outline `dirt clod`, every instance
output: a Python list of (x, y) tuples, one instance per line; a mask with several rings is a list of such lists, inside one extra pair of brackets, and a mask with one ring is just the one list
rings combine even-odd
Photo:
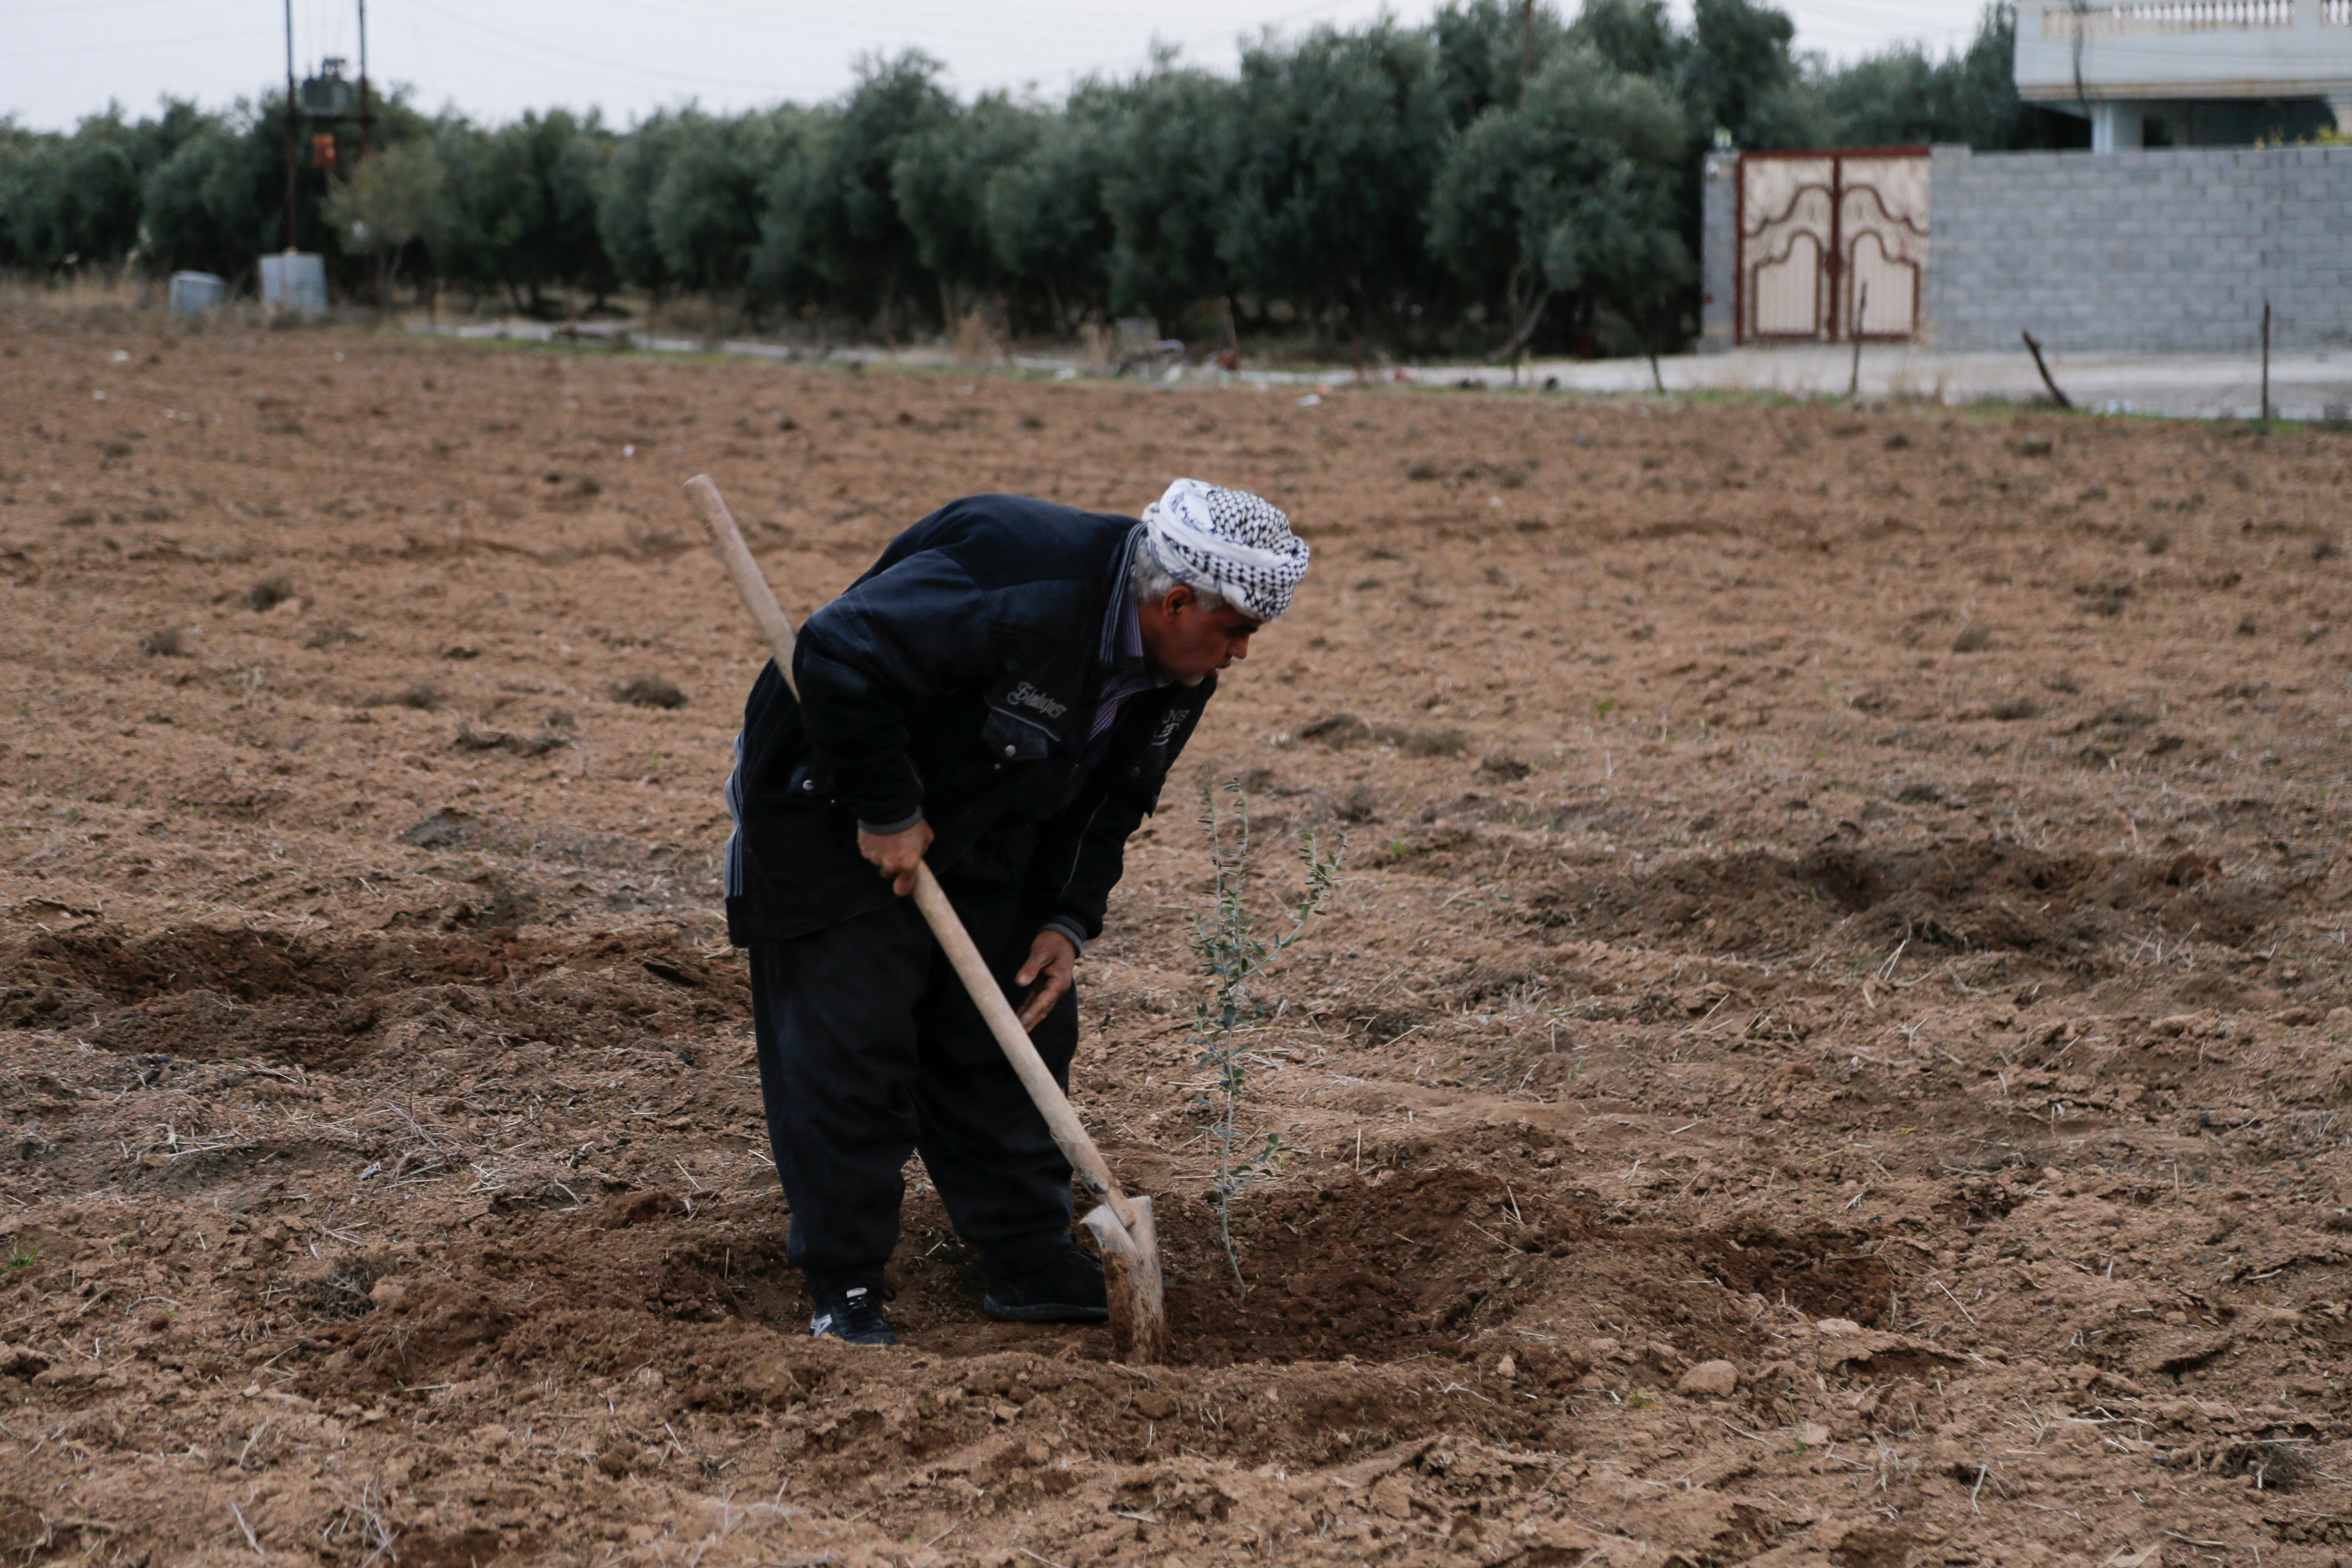
[(676, 710), (688, 703), (687, 695), (674, 683), (661, 677), (653, 675), (639, 675), (614, 688), (613, 696), (615, 701), (641, 707)]
[(1681, 1375), (1675, 1384), (1677, 1393), (1696, 1397), (1727, 1398), (1736, 1392), (1739, 1381), (1738, 1369), (1735, 1363), (1727, 1360), (1716, 1359), (1696, 1363)]
[(420, 711), (435, 711), (442, 707), (445, 700), (440, 688), (432, 682), (420, 680), (408, 684), (392, 694), (374, 700), (374, 706), (394, 706)]

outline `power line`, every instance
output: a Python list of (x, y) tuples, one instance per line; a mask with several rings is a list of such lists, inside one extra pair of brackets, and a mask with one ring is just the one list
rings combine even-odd
[(58, 5), (36, 6), (17, 9), (0, 10), (0, 19), (12, 20), (22, 17), (58, 14), (81, 15), (96, 11), (106, 11), (177, 3), (177, 0), (94, 0), (88, 4)]
[(567, 49), (527, 36), (511, 33), (443, 8), (425, 0), (407, 0), (417, 8), (451, 22), (551, 57), (625, 75), (663, 79), (685, 85), (778, 93), (817, 90), (771, 81), (752, 82), (672, 71), (644, 64), (611, 60)]
[[(1009, 0), (979, 18), (960, 0), (873, 0), (847, 16), (833, 4), (796, 0), (739, 10), (727, 0), (595, 0), (595, 9), (638, 18), (663, 17), (680, 25), (658, 28), (656, 36), (677, 38), (688, 28), (740, 31), (723, 48), (722, 64), (761, 58), (772, 37), (781, 57), (804, 67), (812, 37), (855, 42), (856, 34), (898, 33), (948, 58), (947, 79), (961, 92), (1064, 87), (1095, 78), (1148, 68), (1162, 33), (1123, 47), (1116, 34), (1145, 25), (1100, 4), (1066, 9), (1051, 0)], [(425, 46), (428, 39), (530, 65), (568, 67), (619, 89), (628, 83), (805, 100), (835, 98), (849, 87), (849, 71), (824, 72), (822, 84), (713, 76), (576, 49), (537, 35), (486, 22), (434, 0), (383, 7), (408, 24), (393, 34), (412, 39), (426, 75), (446, 87), (451, 60)], [(1813, 45), (1838, 56), (1904, 47), (1907, 42), (1878, 32), (1892, 17), (1872, 0), (1782, 0)], [(1189, 27), (1172, 40), (1186, 56), (1213, 66), (1228, 47), (1248, 48), (1259, 37), (1373, 6), (1377, 0), (1310, 0), (1262, 21), (1237, 20), (1229, 27), (1202, 18), (1193, 8)], [(269, 28), (161, 38), (135, 37), (8, 52), (16, 59), (115, 55), (148, 47), (160, 51), (264, 37)], [(1010, 16), (1028, 17), (1050, 28), (1062, 48), (1103, 48), (1093, 63), (1067, 67), (1038, 60), (988, 23)], [(132, 11), (170, 3), (166, 0), (42, 0), (17, 9), (0, 9), (0, 19)], [(331, 54), (350, 0), (300, 0), (313, 54)], [(1921, 46), (1961, 44), (1967, 28), (1920, 26)], [(464, 42), (438, 33), (443, 24), (465, 29)], [(975, 69), (957, 69), (955, 57), (983, 63)], [(636, 40), (622, 35), (621, 47), (635, 48)], [(2137, 51), (2107, 44), (2120, 57)]]
[[(618, 73), (621, 79), (658, 79), (695, 87), (823, 97), (835, 95), (848, 85), (845, 79), (825, 86), (731, 80), (587, 55), (457, 15), (426, 0), (412, 0), (417, 8), (539, 54)], [(972, 20), (969, 9), (959, 2), (928, 5), (919, 0), (898, 0), (862, 14), (870, 26), (875, 20), (903, 21), (920, 37), (916, 47), (1003, 44), (1003, 31), (957, 26)], [(1145, 64), (1151, 57), (1149, 43), (1086, 66), (975, 75), (965, 82), (971, 90), (1033, 83), (1041, 76), (1082, 79), (1112, 69)], [(700, 24), (775, 34), (774, 18), (719, 13), (704, 7), (644, 4), (642, 0), (603, 0), (640, 16), (649, 12)], [(992, 19), (1019, 14), (1060, 27), (1066, 38), (1072, 30), (1116, 32), (1124, 25), (1096, 13), (1076, 15), (1049, 3), (1038, 5), (998, 5), (988, 13)], [(1348, 6), (1358, 0), (1314, 0), (1268, 21), (1235, 25), (1234, 40)], [(1213, 40), (1201, 34), (1182, 40), (1184, 47), (1199, 48), (1228, 40), (1221, 28)], [(950, 62), (950, 78), (966, 79)]]
[[(652, 13), (705, 26), (732, 27), (797, 38), (807, 30), (768, 16), (744, 16), (634, 0), (596, 0), (639, 18)], [(976, 20), (971, 8), (957, 0), (888, 0), (883, 4), (867, 5), (859, 15), (869, 25), (881, 29), (907, 20), (924, 31), (938, 32), (943, 24), (961, 26)], [(1067, 30), (1079, 26), (1122, 26), (1101, 20), (1094, 9), (1048, 2), (1037, 5), (992, 4), (985, 19), (992, 23), (1007, 17), (1024, 17)], [(966, 36), (1004, 39), (1002, 26), (970, 30)], [(1318, 0), (1319, 5), (1342, 4), (1346, 0)]]
[(232, 32), (169, 38), (139, 38), (37, 50), (11, 50), (8, 57), (11, 60), (146, 48), (163, 48), (274, 35), (276, 28), (251, 28)]

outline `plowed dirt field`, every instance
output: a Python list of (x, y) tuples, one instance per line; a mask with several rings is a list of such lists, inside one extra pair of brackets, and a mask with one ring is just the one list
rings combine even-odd
[[(2352, 988), (2347, 980), (2347, 437), (2027, 414), (1584, 400), (1334, 386), (1326, 396), (753, 364), (30, 314), (0, 324), (0, 1561), (127, 1563), (1220, 1564), (2311, 1565), (2352, 1562)], [(918, 1179), (895, 1276), (898, 1351), (812, 1344), (760, 1122), (742, 975), (717, 914), (722, 776), (757, 647), (678, 490), (705, 469), (727, 489), (789, 609), (823, 603), (897, 531), (954, 494), (1003, 489), (1132, 512), (1179, 472), (1263, 490), (1317, 548), (1307, 588), (1220, 693), (1086, 961), (1078, 1101), (1118, 1168), (1162, 1202), (1179, 1363), (1118, 1366), (1106, 1332), (986, 1324), (974, 1267)], [(1339, 891), (1267, 985), (1242, 1123), (1290, 1154), (1237, 1203), (1240, 1281), (1215, 1238), (1191, 933), (1213, 900), (1198, 784), (1242, 784), (1268, 898), (1296, 880), (1290, 831), (1348, 844)]]

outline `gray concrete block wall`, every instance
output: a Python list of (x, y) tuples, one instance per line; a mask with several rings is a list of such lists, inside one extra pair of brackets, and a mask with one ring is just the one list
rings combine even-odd
[[(2014, 348), (2023, 329), (2055, 349), (2158, 352), (2245, 352), (2257, 342), (2263, 299), (2273, 305), (2273, 344), (2283, 349), (2352, 343), (2352, 146), (1983, 153), (1946, 147), (1933, 152), (1925, 339), (1935, 347), (1956, 350)], [(1731, 237), (1726, 226), (1723, 271), (1729, 276)]]
[(1710, 153), (1705, 158), (1702, 181), (1701, 333), (1697, 346), (1700, 352), (1724, 352), (1732, 347), (1735, 330), (1737, 153)]

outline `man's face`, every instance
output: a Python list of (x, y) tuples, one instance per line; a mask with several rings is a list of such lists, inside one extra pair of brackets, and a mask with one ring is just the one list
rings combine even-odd
[(1248, 641), (1263, 624), (1230, 605), (1207, 610), (1192, 588), (1181, 584), (1170, 590), (1160, 603), (1140, 606), (1139, 623), (1148, 661), (1159, 671), (1186, 686), (1195, 685), (1205, 676), (1247, 656)]

